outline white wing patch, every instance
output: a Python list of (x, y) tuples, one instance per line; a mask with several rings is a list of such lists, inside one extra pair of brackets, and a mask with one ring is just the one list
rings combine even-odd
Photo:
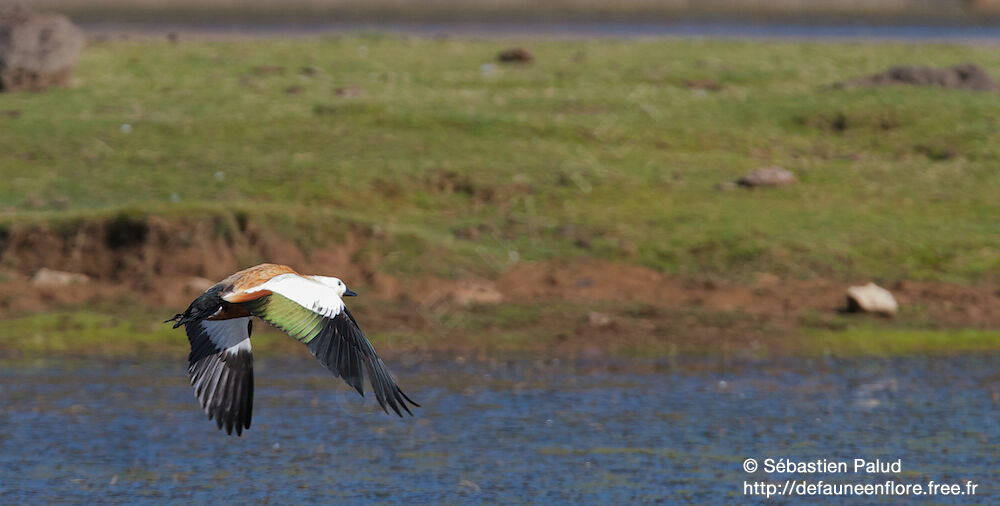
[(223, 320), (203, 320), (199, 323), (202, 325), (213, 344), (220, 349), (224, 349), (229, 353), (234, 353), (241, 350), (250, 351), (250, 345), (248, 327), (250, 317), (242, 317)]
[(241, 351), (251, 352), (251, 346), (250, 339), (248, 338), (226, 349), (226, 353), (229, 355), (235, 354)]
[(341, 312), (345, 306), (335, 289), (312, 279), (305, 278), (293, 273), (277, 275), (261, 285), (245, 290), (246, 293), (252, 293), (263, 290), (267, 290), (279, 294), (316, 313), (331, 319)]

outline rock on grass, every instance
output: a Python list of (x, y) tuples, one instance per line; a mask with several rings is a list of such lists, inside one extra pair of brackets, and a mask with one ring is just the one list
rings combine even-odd
[(884, 315), (887, 316), (894, 316), (898, 311), (898, 303), (889, 291), (871, 282), (862, 286), (854, 286), (849, 288), (846, 295), (848, 312), (864, 312)]
[(935, 86), (947, 89), (955, 89), (979, 91), (1000, 91), (1000, 87), (995, 78), (979, 65), (972, 63), (967, 63), (946, 67), (937, 67), (905, 65), (892, 67), (883, 72), (855, 78), (834, 84), (834, 88), (852, 88), (896, 85)]
[(0, 13), (0, 91), (43, 90), (52, 86), (64, 86), (68, 84), (72, 73), (77, 64), (85, 42), (83, 33), (64, 16), (52, 14), (37, 14), (16, 6)]
[(528, 63), (534, 60), (533, 55), (527, 50), (523, 48), (512, 48), (500, 52), (497, 57), (497, 60), (502, 63)]
[(83, 274), (56, 270), (47, 268), (40, 268), (34, 275), (31, 280), (32, 285), (39, 287), (55, 287), (86, 283), (90, 281), (89, 277)]
[(736, 181), (737, 184), (745, 188), (786, 186), (798, 182), (795, 174), (785, 169), (776, 167), (769, 167), (755, 170), (747, 174)]

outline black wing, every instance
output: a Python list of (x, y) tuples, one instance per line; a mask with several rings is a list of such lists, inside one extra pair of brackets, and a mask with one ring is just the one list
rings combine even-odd
[(231, 435), (234, 430), (239, 436), (244, 429), (249, 429), (251, 423), (253, 396), (253, 362), (250, 343), (250, 316), (225, 320), (203, 320), (186, 322), (185, 327), (191, 346), (188, 371), (197, 398), (210, 419), (215, 419), (217, 426)]
[(337, 314), (330, 316), (323, 316), (277, 293), (242, 304), (247, 310), (303, 342), (322, 364), (364, 396), (364, 375), (367, 374), (379, 404), (387, 414), (390, 408), (398, 415), (402, 417), (402, 410), (412, 415), (407, 403), (416, 407), (420, 407), (400, 389), (348, 310), (342, 306)]

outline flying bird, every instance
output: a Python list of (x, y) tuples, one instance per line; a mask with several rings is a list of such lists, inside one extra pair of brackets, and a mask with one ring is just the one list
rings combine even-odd
[(260, 318), (305, 344), (320, 363), (364, 396), (364, 376), (367, 376), (379, 404), (387, 414), (390, 409), (401, 417), (403, 412), (413, 415), (406, 403), (416, 407), (420, 406), (402, 392), (344, 304), (342, 297), (356, 295), (339, 278), (300, 274), (286, 265), (262, 264), (235, 273), (213, 286), (192, 302), (188, 308), (165, 322), (175, 322), (173, 328), (184, 325), (191, 347), (188, 370), (196, 396), (210, 420), (214, 418), (218, 428), (239, 435), (250, 427), (253, 401), (253, 371), (250, 338), (253, 316)]

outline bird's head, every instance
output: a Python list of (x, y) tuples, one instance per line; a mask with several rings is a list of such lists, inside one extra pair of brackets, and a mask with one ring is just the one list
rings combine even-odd
[(350, 290), (349, 290), (344, 282), (340, 279), (335, 277), (319, 276), (309, 276), (314, 280), (324, 285), (334, 289), (340, 297), (349, 296), (355, 296), (358, 294)]

